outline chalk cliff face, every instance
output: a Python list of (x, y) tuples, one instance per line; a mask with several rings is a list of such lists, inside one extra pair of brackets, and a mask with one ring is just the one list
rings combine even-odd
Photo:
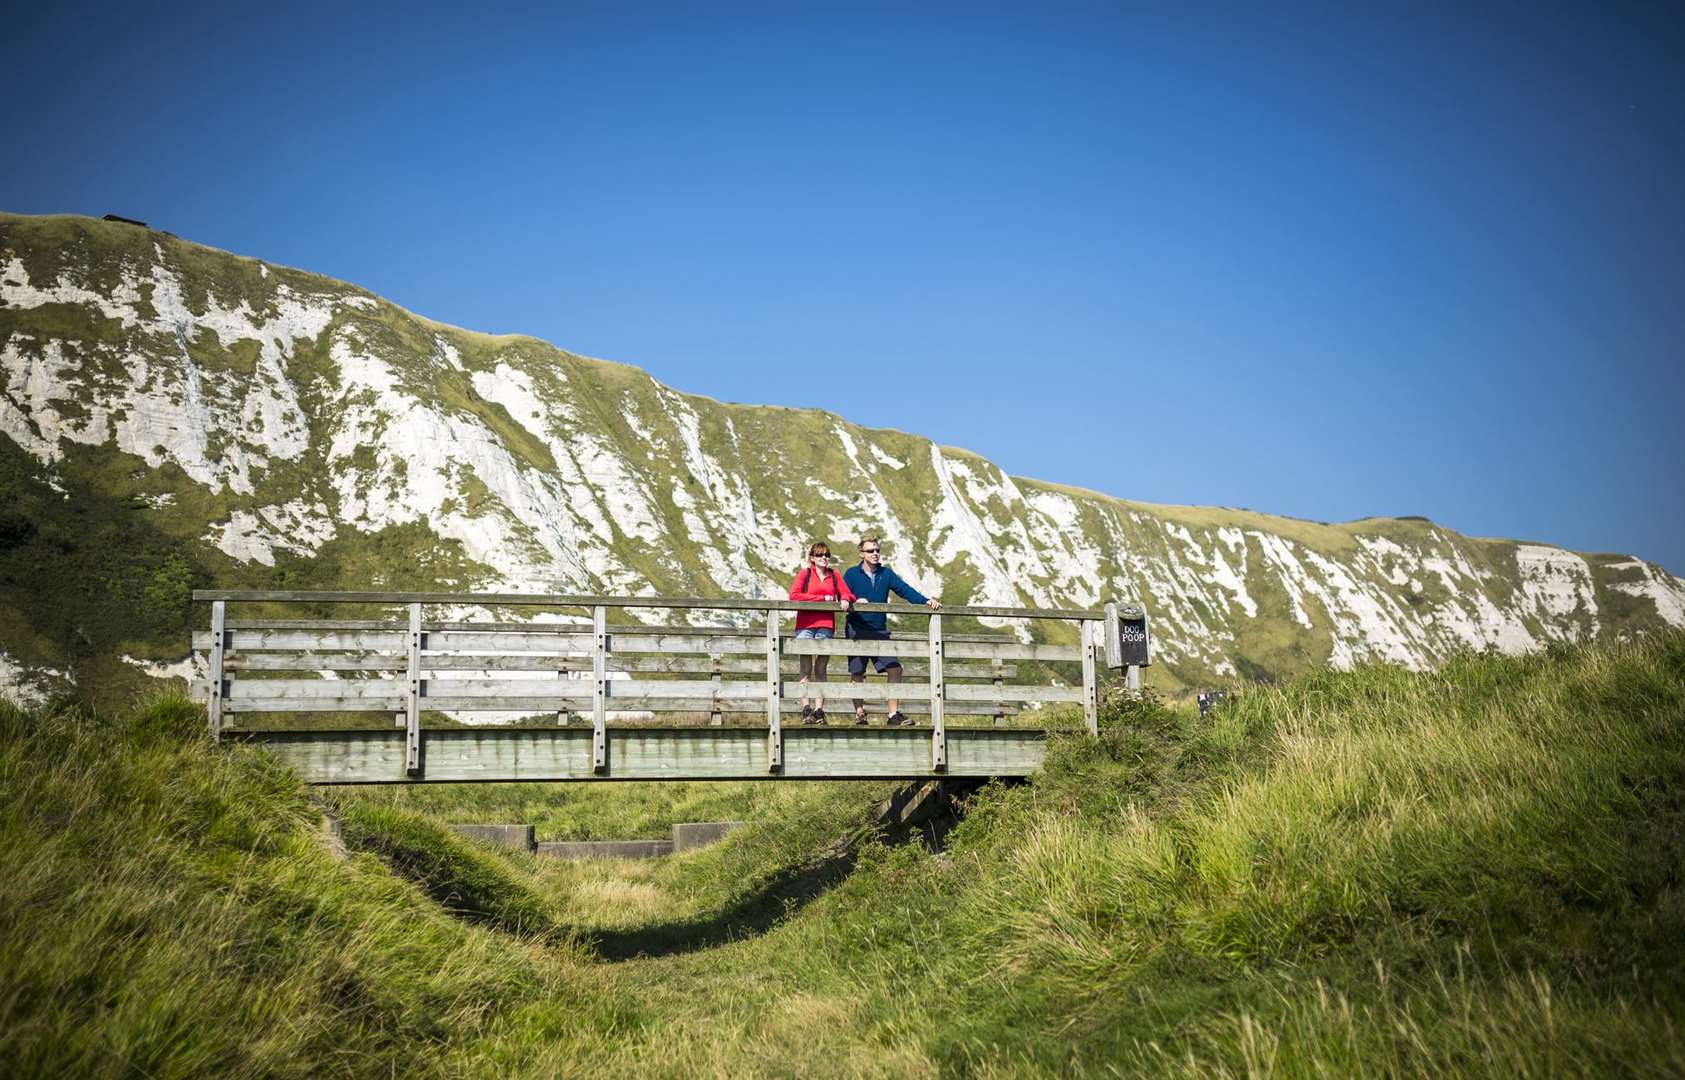
[[(205, 248), (138, 227), (79, 218), (0, 216), (0, 441), (12, 517), (0, 519), (0, 679), (27, 686), (27, 671), (70, 670), (101, 652), (164, 662), (185, 652), (185, 590), (194, 585), (480, 589), (612, 593), (778, 595), (813, 537), (827, 538), (846, 557), (862, 530), (880, 531), (900, 572), (948, 602), (1090, 608), (1111, 597), (1143, 600), (1152, 614), (1161, 681), (1182, 685), (1378, 659), (1420, 668), (1464, 648), (1516, 651), (1685, 624), (1685, 582), (1640, 559), (1460, 536), (1425, 520), (1376, 518), (1331, 526), (1230, 509), (1149, 505), (1008, 475), (977, 455), (896, 431), (864, 429), (825, 412), (724, 404), (666, 387), (636, 368), (577, 356), (531, 338), (487, 336), (433, 323), (344, 283)], [(69, 628), (67, 576), (107, 580), (108, 604)], [(110, 528), (144, 585), (131, 588), (78, 530)], [(99, 621), (128, 603), (138, 614), (117, 628)]]

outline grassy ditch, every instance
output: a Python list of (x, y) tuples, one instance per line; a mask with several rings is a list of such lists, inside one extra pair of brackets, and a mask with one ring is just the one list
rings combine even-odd
[[(499, 787), (425, 793), (318, 792), (343, 819), (348, 855), (323, 840), (312, 797), (259, 750), (213, 750), (198, 737), (199, 711), (167, 698), (115, 718), (67, 709), (0, 712), (0, 906), (15, 922), (0, 940), (0, 1060), (20, 1074), (142, 1075), (243, 1074), (775, 1075), (1328, 1074), (1680, 1075), (1685, 1063), (1685, 634), (1517, 659), (1468, 656), (1428, 675), (1375, 666), (1242, 693), (1204, 720), (1151, 702), (1111, 705), (1101, 738), (1061, 737), (1034, 783), (978, 792), (944, 853), (877, 842), (868, 822), (881, 785), (722, 785), (710, 791)], [(650, 863), (550, 863), (460, 840), (443, 823), (466, 818), (551, 821), (576, 835), (635, 834), (698, 809), (755, 822), (711, 849)]]

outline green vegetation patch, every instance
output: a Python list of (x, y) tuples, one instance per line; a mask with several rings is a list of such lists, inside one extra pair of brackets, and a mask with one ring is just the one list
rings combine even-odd
[[(980, 789), (941, 851), (882, 842), (871, 812), (890, 784), (632, 785), (492, 785), (320, 792), (343, 818), (347, 855), (322, 835), (308, 793), (258, 750), (206, 746), (198, 709), (168, 700), (114, 718), (73, 711), (0, 712), (0, 770), (13, 779), (0, 806), (0, 901), (23, 922), (0, 943), (0, 1055), (24, 1073), (177, 1076), (195, 1072), (462, 1075), (1242, 1075), (1676, 1075), (1685, 1065), (1685, 740), (1685, 634), (1629, 646), (1565, 649), (1530, 658), (1465, 657), (1430, 675), (1377, 666), (1245, 690), (1203, 719), (1152, 700), (1110, 702), (1099, 738), (1061, 734), (1031, 782)], [(649, 862), (545, 860), (465, 840), (442, 827), (451, 820), (536, 820), (578, 835), (636, 835), (699, 809), (752, 822), (710, 849)]]

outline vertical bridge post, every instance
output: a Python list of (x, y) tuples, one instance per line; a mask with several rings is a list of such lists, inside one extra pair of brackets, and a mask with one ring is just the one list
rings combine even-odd
[(208, 659), (208, 687), (207, 710), (209, 734), (213, 741), (220, 740), (224, 694), (224, 657), (226, 638), (225, 601), (213, 601), (211, 612), (211, 646)]
[(929, 656), (930, 706), (932, 725), (932, 771), (942, 771), (946, 770), (945, 697), (943, 666), (944, 651), (941, 613), (932, 613), (929, 617)]
[(420, 657), (422, 646), (422, 604), (412, 602), (408, 607), (407, 667), (407, 691), (405, 695), (406, 714), (405, 761), (405, 773), (412, 777), (420, 775), (421, 769), (420, 699), (422, 692)]
[(1087, 620), (1079, 621), (1083, 686), (1083, 704), (1085, 724), (1090, 735), (1098, 735), (1098, 689), (1097, 674), (1100, 643), (1098, 639), (1102, 631), (1100, 624)]
[(594, 772), (602, 772), (607, 768), (606, 751), (606, 710), (607, 676), (606, 659), (607, 653), (606, 606), (596, 604), (593, 608), (593, 754), (592, 763)]
[(768, 772), (778, 772), (783, 767), (781, 720), (781, 673), (780, 614), (775, 608), (767, 611), (767, 684), (766, 708), (768, 727)]

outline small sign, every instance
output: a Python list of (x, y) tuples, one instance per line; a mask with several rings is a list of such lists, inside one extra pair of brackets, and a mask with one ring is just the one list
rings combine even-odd
[(1147, 615), (1143, 606), (1106, 604), (1106, 660), (1110, 668), (1150, 666), (1150, 637)]

